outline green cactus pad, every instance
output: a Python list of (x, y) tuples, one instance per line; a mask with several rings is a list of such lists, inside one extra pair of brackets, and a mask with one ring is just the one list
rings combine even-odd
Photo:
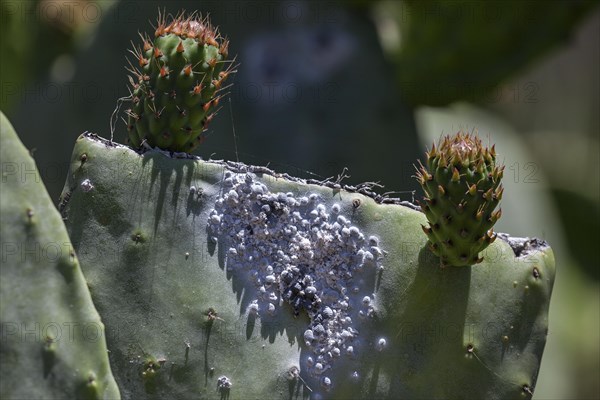
[(124, 398), (279, 399), (299, 398), (324, 399), (420, 398), (527, 399), (533, 393), (547, 334), (549, 301), (554, 279), (553, 251), (544, 243), (534, 239), (513, 239), (503, 235), (485, 250), (485, 260), (475, 268), (440, 268), (420, 228), (426, 217), (412, 205), (380, 204), (357, 188), (321, 185), (241, 164), (203, 161), (195, 158), (176, 159), (161, 151), (138, 153), (86, 134), (77, 140), (61, 207), (90, 285), (93, 298), (107, 326), (111, 365)]
[(453, 137), (447, 136), (440, 140), (437, 150), (435, 144), (426, 155), (426, 166), (421, 165), (416, 176), (426, 195), (420, 206), (430, 225), (422, 228), (428, 238), (431, 250), (440, 257), (441, 266), (466, 266), (480, 263), (483, 259), (478, 255), (497, 238), (491, 228), (501, 216), (501, 210), (494, 211), (502, 197), (503, 191), (501, 183), (504, 167), (496, 167), (496, 155), (494, 146), (490, 149), (483, 147), (479, 138), (473, 135), (460, 132)]
[(224, 82), (233, 70), (223, 68), (226, 63), (232, 65), (227, 59), (229, 41), (221, 37), (216, 29), (212, 27), (208, 19), (199, 17), (194, 13), (187, 17), (182, 13), (168, 21), (164, 15), (159, 16), (153, 41), (148, 35), (140, 35), (143, 41), (142, 47), (135, 47), (131, 52), (135, 58), (129, 69), (134, 76), (130, 78), (132, 107), (126, 111), (129, 143), (133, 148), (139, 148), (145, 141), (149, 146), (177, 152), (191, 152), (202, 140), (202, 134), (216, 113), (216, 108), (222, 96), (218, 94), (225, 88)]
[(0, 275), (0, 399), (119, 399), (120, 395), (109, 365), (103, 325), (94, 307), (61, 217), (47, 194), (33, 159), (20, 141), (6, 117), (0, 112), (0, 156), (2, 171), (0, 198), (1, 235), (2, 241)]

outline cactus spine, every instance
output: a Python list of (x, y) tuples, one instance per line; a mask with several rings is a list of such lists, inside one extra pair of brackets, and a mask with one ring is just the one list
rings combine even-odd
[(496, 165), (495, 145), (490, 148), (484, 147), (476, 135), (459, 132), (454, 136), (446, 136), (426, 154), (426, 165), (420, 164), (416, 177), (422, 187), (425, 194), (424, 200), (420, 205), (430, 225), (422, 227), (429, 240), (429, 247), (440, 259), (442, 266), (466, 266), (479, 263), (483, 260), (478, 254), (495, 240), (496, 236), (492, 228), (501, 215), (501, 209), (494, 211), (502, 197), (503, 189), (501, 182), (504, 168)]
[[(228, 75), (234, 72), (231, 68), (231, 62), (227, 61), (229, 41), (221, 36), (207, 18), (203, 18), (194, 13), (186, 17), (183, 12), (174, 17), (159, 15), (153, 41), (148, 35), (139, 35), (144, 43), (129, 50), (135, 58), (128, 69), (133, 75), (130, 79), (130, 98), (133, 106), (126, 111), (129, 143), (133, 148), (138, 148), (145, 142), (150, 146), (177, 152), (191, 152), (202, 142), (204, 132), (215, 115)], [(228, 62), (229, 68), (223, 68)]]

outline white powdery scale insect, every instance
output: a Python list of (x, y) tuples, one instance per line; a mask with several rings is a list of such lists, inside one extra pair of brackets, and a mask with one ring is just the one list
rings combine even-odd
[(374, 316), (373, 288), (364, 287), (365, 274), (375, 274), (383, 256), (376, 237), (363, 234), (358, 227), (351, 225), (351, 218), (342, 214), (343, 208), (335, 203), (328, 209), (314, 193), (307, 196), (294, 197), (293, 193), (273, 193), (251, 173), (234, 173), (226, 170), (223, 182), (223, 190), (208, 218), (208, 228), (213, 242), (225, 247), (227, 271), (248, 276), (248, 282), (256, 287), (257, 298), (251, 302), (248, 312), (264, 318), (275, 318), (284, 302), (290, 303), (295, 315), (305, 310), (310, 318), (310, 324), (300, 339), (312, 352), (313, 356), (307, 357), (304, 367), (312, 376), (322, 376), (340, 356), (354, 358), (361, 345), (359, 329), (360, 315)]

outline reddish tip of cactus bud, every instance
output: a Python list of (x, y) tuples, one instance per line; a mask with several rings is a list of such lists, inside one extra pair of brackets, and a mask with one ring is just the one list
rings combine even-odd
[(213, 36), (207, 36), (205, 40), (208, 45), (216, 47), (219, 47), (219, 44), (218, 44)]
[(210, 67), (214, 69), (216, 65), (217, 61), (217, 59), (215, 58), (211, 58), (213, 59), (210, 59), (207, 63)]
[(469, 188), (467, 192), (469, 194), (473, 196), (475, 196), (477, 192), (477, 189), (476, 184), (472, 184)]
[(480, 158), (476, 161), (475, 165), (475, 169), (477, 172), (477, 173), (481, 174), (483, 173), (484, 163), (482, 159)]
[(147, 51), (152, 49), (152, 45), (148, 41), (144, 40), (143, 49), (144, 52), (148, 52)]
[(487, 233), (487, 236), (486, 240), (489, 244), (493, 243), (496, 239), (497, 238), (497, 234), (492, 230), (494, 229), (490, 229)]
[(443, 196), (446, 192), (446, 191), (443, 186), (439, 185), (438, 186), (438, 192), (441, 193), (439, 194)]
[(447, 162), (445, 153), (442, 153), (440, 157), (439, 164), (439, 166), (444, 168), (447, 167)]
[(433, 176), (430, 174), (424, 169), (422, 171), (422, 175), (425, 181), (431, 181), (433, 180)]
[(490, 221), (494, 223), (501, 217), (502, 213), (502, 209), (500, 208), (492, 213), (490, 217)]
[(490, 150), (490, 152), (491, 156), (495, 158), (496, 156), (495, 144), (493, 144)]
[(436, 253), (437, 249), (437, 245), (433, 243), (429, 242), (428, 241), (428, 246), (431, 251), (435, 253)]
[(459, 182), (460, 180), (460, 176), (459, 172), (457, 168), (454, 168), (453, 170), (452, 179), (451, 177), (452, 182)]
[(483, 205), (481, 206), (480, 206), (476, 214), (476, 218), (479, 222), (482, 219), (484, 211)]
[(499, 186), (501, 187), (498, 187), (494, 195), (497, 200), (500, 201), (502, 198), (504, 190), (503, 186)]
[(164, 66), (162, 66), (160, 70), (160, 76), (163, 77), (164, 77), (169, 74), (169, 69)]
[(140, 56), (139, 59), (139, 65), (142, 67), (146, 66), (149, 62), (147, 59), (142, 56)]
[(183, 53), (185, 49), (184, 50), (183, 41), (180, 40), (180, 41), (176, 49), (177, 53)]
[(156, 58), (157, 59), (162, 57), (163, 55), (162, 51), (157, 47), (155, 47), (154, 50), (154, 58)]
[(225, 59), (228, 55), (228, 52), (229, 40), (224, 40), (219, 47), (219, 54), (221, 54)]
[(126, 114), (130, 117), (137, 121), (138, 119), (139, 121), (140, 117), (137, 113), (133, 112), (131, 109), (127, 109), (129, 110), (126, 110)]
[(490, 188), (490, 189), (483, 193), (483, 198), (488, 201), (491, 201), (493, 197), (493, 189)]
[(421, 224), (421, 227), (424, 233), (428, 235), (430, 235), (432, 233), (432, 229)]
[(210, 123), (214, 117), (215, 113), (211, 113), (213, 114), (208, 115), (203, 122), (203, 128), (207, 128)]
[(218, 105), (220, 101), (220, 97), (217, 97), (212, 100), (212, 104), (214, 107), (218, 106)]
[(184, 73), (186, 76), (190, 76), (192, 73), (192, 67), (191, 65), (187, 65), (184, 69)]
[(437, 150), (434, 142), (432, 145), (431, 151), (429, 152), (430, 156), (430, 158), (434, 158), (437, 154)]
[(458, 151), (455, 147), (452, 147), (449, 151), (449, 160), (448, 160), (450, 164), (457, 163), (460, 161), (460, 157)]
[(201, 91), (203, 88), (202, 84), (199, 84), (195, 86), (194, 85), (193, 94), (198, 95), (202, 92)]
[(208, 111), (209, 107), (210, 109), (211, 103), (210, 101), (202, 105), (202, 107), (205, 112)]

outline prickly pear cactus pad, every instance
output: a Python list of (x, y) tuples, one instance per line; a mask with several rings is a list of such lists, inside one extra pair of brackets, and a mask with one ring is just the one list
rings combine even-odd
[(502, 197), (503, 191), (501, 183), (504, 167), (496, 166), (496, 155), (494, 146), (490, 149), (482, 145), (481, 139), (472, 134), (460, 132), (453, 136), (446, 136), (440, 140), (437, 148), (433, 145), (430, 151), (426, 153), (426, 166), (421, 165), (416, 175), (426, 195), (420, 206), (430, 224), (422, 227), (429, 240), (429, 248), (439, 257), (442, 266), (466, 266), (480, 263), (484, 259), (478, 255), (497, 238), (492, 228), (501, 215), (501, 209), (494, 211)]
[(144, 142), (153, 147), (179, 152), (190, 152), (201, 142), (203, 133), (214, 116), (228, 75), (232, 73), (231, 62), (227, 60), (229, 41), (221, 37), (217, 29), (212, 26), (208, 18), (203, 18), (195, 13), (187, 16), (183, 12), (175, 17), (159, 15), (153, 39), (146, 35), (140, 35), (143, 45), (134, 47), (131, 51), (135, 59), (130, 63), (129, 70), (133, 75), (130, 79), (131, 86), (129, 99), (133, 105), (126, 112), (129, 143), (133, 148), (139, 148)]
[(75, 398), (98, 399), (119, 399), (120, 395), (110, 369), (102, 323), (95, 309), (62, 220), (45, 190), (33, 160), (20, 141), (6, 117), (0, 112), (0, 155), (2, 170), (2, 179), (0, 184), (1, 252), (0, 277), (0, 399), (60, 399)]
[(547, 334), (547, 313), (554, 277), (554, 257), (548, 245), (536, 239), (515, 239), (502, 235), (484, 251), (484, 261), (473, 267), (441, 269), (420, 227), (427, 220), (417, 207), (374, 196), (363, 186), (343, 188), (333, 182), (325, 185), (277, 174), (264, 168), (193, 158), (171, 158), (167, 152), (153, 150), (142, 154), (87, 134), (77, 140), (60, 206), (91, 289), (92, 296), (106, 324), (111, 365), (124, 398), (279, 399), (411, 398), (528, 399), (532, 396)]

